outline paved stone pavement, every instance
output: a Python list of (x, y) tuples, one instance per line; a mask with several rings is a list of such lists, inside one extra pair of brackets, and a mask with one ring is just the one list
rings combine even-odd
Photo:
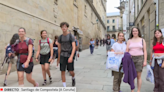
[[(83, 50), (80, 54), (80, 58), (78, 58), (78, 61), (75, 61), (75, 65), (76, 83), (77, 92), (112, 92), (112, 88), (113, 78), (111, 75), (111, 71), (110, 70), (106, 70), (105, 61), (106, 63), (106, 54), (105, 47), (100, 47), (97, 49), (95, 49), (95, 51), (93, 55), (91, 55), (89, 49), (85, 50)], [(61, 75), (59, 69), (56, 69), (55, 66), (56, 63), (53, 63), (53, 65), (51, 65), (51, 75), (52, 73), (53, 82), (52, 84), (48, 84), (44, 87), (62, 87)], [(153, 89), (154, 85), (146, 81), (146, 68), (144, 68), (142, 75), (142, 88), (141, 92), (153, 92)], [(38, 82), (42, 85), (43, 79), (41, 70), (41, 66), (39, 64), (34, 66), (33, 74), (33, 78)], [(8, 80), (8, 86), (11, 87), (17, 87), (18, 85), (17, 78), (17, 74), (16, 72), (12, 72), (9, 77)], [(130, 87), (129, 85), (122, 82), (121, 86), (121, 90), (124, 92), (132, 92), (130, 91)], [(69, 76), (69, 73), (66, 73), (66, 75), (67, 87), (71, 87), (71, 76)], [(3, 85), (3, 81), (4, 75), (0, 75), (1, 81), (0, 79), (0, 83), (1, 87)], [(25, 86), (28, 87), (32, 87), (32, 85), (25, 80)]]

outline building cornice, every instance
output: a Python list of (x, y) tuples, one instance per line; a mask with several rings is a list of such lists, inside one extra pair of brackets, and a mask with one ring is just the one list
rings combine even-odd
[(90, 0), (86, 0), (96, 15), (100, 22), (106, 31), (106, 27), (100, 16), (97, 11), (93, 4), (93, 3), (90, 2)]

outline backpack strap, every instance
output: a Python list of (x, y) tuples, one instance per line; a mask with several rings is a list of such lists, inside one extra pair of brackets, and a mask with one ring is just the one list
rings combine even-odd
[(70, 32), (69, 36), (69, 40), (71, 45), (72, 45), (72, 36)]
[(41, 45), (41, 40), (39, 40), (39, 45)]
[(26, 44), (28, 47), (30, 38), (26, 38), (25, 42), (26, 40)]
[(59, 39), (62, 44), (62, 35), (60, 35)]
[(48, 39), (47, 37), (47, 43), (49, 44), (49, 48), (50, 46), (49, 37)]

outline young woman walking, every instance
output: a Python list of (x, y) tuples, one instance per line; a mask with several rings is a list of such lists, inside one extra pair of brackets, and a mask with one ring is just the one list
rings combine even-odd
[[(137, 73), (137, 85), (138, 89), (137, 92), (140, 92), (142, 83), (141, 75), (143, 67), (147, 65), (147, 56), (146, 43), (144, 39), (142, 38), (141, 37), (141, 33), (139, 29), (140, 28), (134, 27), (133, 27), (131, 31), (130, 38), (130, 39), (127, 43), (127, 49), (126, 51), (130, 53), (132, 57), (132, 59), (134, 63)], [(135, 90), (131, 91), (134, 92), (134, 91)]]
[[(53, 59), (52, 64), (55, 60), (56, 59), (58, 58), (58, 36), (55, 36), (54, 38), (53, 47), (53, 51), (54, 51), (53, 55)], [(58, 62), (56, 60), (57, 65), (56, 63), (56, 68), (58, 68)]]
[(14, 53), (14, 52), (11, 47), (16, 41), (17, 40), (19, 39), (19, 35), (17, 33), (13, 35), (10, 41), (10, 45), (9, 43), (8, 46), (6, 48), (6, 57), (10, 58), (8, 60), (8, 68), (6, 73), (4, 82), (4, 86), (7, 86), (7, 78), (10, 73), (12, 65), (12, 63), (13, 65), (15, 61), (16, 63), (17, 58)]
[[(112, 52), (115, 52), (115, 54), (124, 54), (126, 51), (126, 45), (127, 44), (123, 43), (124, 38), (124, 34), (121, 32), (119, 32), (118, 35), (118, 41), (115, 43), (113, 45), (111, 49)], [(113, 92), (121, 92), (120, 89), (121, 82), (123, 75), (123, 73), (121, 73), (113, 71), (114, 72), (112, 72), (114, 76), (113, 83)], [(121, 67), (120, 68), (121, 70)]]
[(41, 40), (39, 40), (38, 50), (36, 56), (36, 60), (38, 63), (38, 58), (40, 53), (40, 63), (42, 68), (42, 72), (44, 81), (42, 85), (43, 85), (43, 86), (47, 84), (46, 76), (46, 72), (48, 74), (50, 83), (52, 83), (52, 80), (49, 68), (50, 66), (50, 62), (52, 61), (53, 55), (53, 45), (52, 40), (47, 37), (47, 31), (46, 30), (42, 30), (40, 34), (41, 36)]
[[(153, 66), (153, 68), (155, 83), (154, 92), (164, 92), (164, 64), (163, 59), (164, 61), (164, 42), (162, 33), (160, 29), (158, 31), (157, 29), (154, 33), (154, 36), (152, 50), (153, 51), (151, 55), (152, 56), (155, 57), (153, 58), (159, 57), (157, 58), (162, 57), (163, 57), (163, 58), (159, 59), (154, 59), (156, 60), (152, 62), (149, 64)], [(156, 61), (158, 60), (158, 61), (161, 60), (161, 63), (159, 63)], [(151, 58), (150, 60), (152, 60), (152, 57)], [(153, 55), (154, 53), (154, 56)]]
[(32, 75), (33, 67), (34, 66), (32, 57), (33, 47), (33, 43), (32, 39), (31, 39), (27, 37), (26, 36), (26, 32), (25, 28), (23, 28), (21, 27), (18, 31), (19, 36), (19, 40), (17, 40), (14, 46), (14, 50), (16, 53), (17, 56), (18, 54), (17, 68), (18, 74), (19, 86), (22, 87), (24, 86), (24, 72), (26, 73), (26, 77), (27, 81), (34, 85), (36, 87), (40, 86), (39, 85), (38, 83), (33, 80), (35, 79), (32, 79)]

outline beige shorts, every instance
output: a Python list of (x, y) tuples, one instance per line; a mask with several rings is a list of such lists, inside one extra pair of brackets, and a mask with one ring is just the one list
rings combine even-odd
[[(14, 58), (10, 59), (10, 63), (15, 64), (16, 61), (17, 63), (17, 57), (15, 56)], [(9, 60), (9, 59), (8, 58), (8, 60)]]
[(142, 56), (132, 56), (132, 59), (133, 61), (137, 72), (142, 72), (144, 59), (144, 58), (143, 54)]

